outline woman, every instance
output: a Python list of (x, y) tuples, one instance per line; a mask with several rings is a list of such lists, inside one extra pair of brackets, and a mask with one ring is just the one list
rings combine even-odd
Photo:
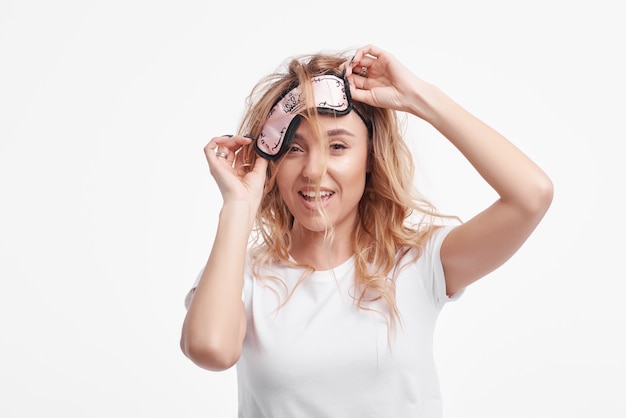
[[(542, 219), (552, 200), (553, 185), (544, 172), (510, 142), (462, 108), (441, 91), (417, 77), (388, 52), (371, 45), (358, 49), (350, 61), (343, 55), (321, 54), (293, 59), (284, 73), (272, 74), (258, 84), (248, 99), (249, 107), (237, 136), (214, 137), (205, 148), (206, 158), (224, 200), (209, 260), (186, 299), (188, 309), (182, 330), (181, 349), (194, 363), (209, 370), (226, 370), (237, 363), (240, 417), (441, 417), (441, 401), (431, 342), (437, 316), (444, 304), (460, 295), (464, 288), (497, 268), (516, 252)], [(440, 214), (413, 190), (414, 165), (408, 148), (401, 136), (395, 112), (406, 112), (429, 122), (458, 149), (499, 196), (494, 203), (464, 223)]]

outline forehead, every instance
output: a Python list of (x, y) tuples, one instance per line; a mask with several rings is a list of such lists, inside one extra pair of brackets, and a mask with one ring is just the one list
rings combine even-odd
[[(343, 116), (319, 114), (317, 118), (320, 130), (328, 135), (340, 135), (352, 136), (356, 138), (364, 137), (367, 138), (368, 134), (367, 127), (359, 116), (353, 111)], [(313, 125), (314, 121), (303, 118), (296, 132), (295, 138), (301, 137), (306, 134), (314, 133), (315, 130)]]

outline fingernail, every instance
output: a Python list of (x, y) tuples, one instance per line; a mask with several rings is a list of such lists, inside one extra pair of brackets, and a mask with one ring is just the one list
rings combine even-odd
[(227, 134), (221, 136), (226, 137), (230, 138), (234, 136), (233, 135)]
[(355, 56), (356, 55), (353, 55), (349, 63), (350, 68), (351, 67), (353, 63)]
[(253, 137), (248, 135), (244, 135), (244, 137), (250, 139), (254, 141), (255, 140), (257, 139)]

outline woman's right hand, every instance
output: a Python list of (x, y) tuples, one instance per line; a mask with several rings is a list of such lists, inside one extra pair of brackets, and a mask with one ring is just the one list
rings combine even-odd
[(205, 155), (212, 175), (217, 183), (224, 201), (219, 217), (219, 221), (211, 251), (201, 277), (189, 301), (180, 341), (182, 352), (196, 364), (206, 369), (216, 371), (225, 370), (233, 366), (240, 357), (247, 328), (246, 314), (242, 300), (243, 283), (247, 251), (251, 230), (263, 193), (266, 178), (267, 160), (258, 157), (252, 166), (244, 161), (242, 149), (252, 143), (252, 139), (241, 136), (222, 136), (212, 138), (204, 148)]
[(221, 136), (212, 138), (204, 148), (205, 155), (209, 164), (210, 172), (218, 186), (225, 204), (237, 201), (246, 201), (252, 204), (251, 208), (255, 213), (261, 200), (266, 178), (267, 160), (263, 158), (256, 158), (253, 166), (243, 160), (242, 146), (250, 144), (253, 140), (243, 136)]

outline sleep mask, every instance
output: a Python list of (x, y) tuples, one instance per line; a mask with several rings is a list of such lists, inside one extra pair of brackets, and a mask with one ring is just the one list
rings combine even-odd
[[(299, 87), (296, 86), (280, 97), (270, 111), (267, 119), (255, 143), (256, 152), (262, 157), (271, 160), (276, 160), (286, 152), (303, 117), (299, 114), (305, 109), (306, 103), (305, 98)], [(352, 109), (352, 102), (349, 89), (349, 83), (345, 75), (339, 76), (328, 74), (313, 77), (311, 81), (314, 98), (312, 102), (316, 104), (317, 111), (321, 114), (331, 114), (341, 116), (348, 114)]]

